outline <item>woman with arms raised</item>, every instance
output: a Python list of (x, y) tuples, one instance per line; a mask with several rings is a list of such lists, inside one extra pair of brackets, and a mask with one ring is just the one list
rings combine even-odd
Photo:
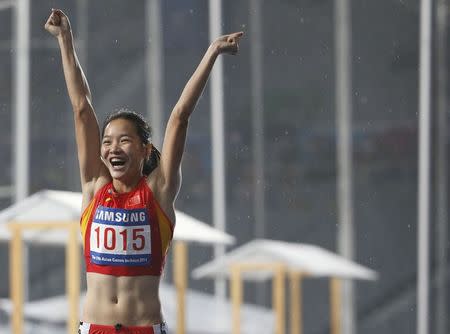
[(175, 224), (174, 202), (181, 185), (180, 165), (184, 149), (189, 118), (205, 86), (216, 58), (222, 53), (236, 54), (242, 32), (220, 37), (210, 45), (199, 65), (185, 87), (168, 120), (161, 155), (152, 144), (150, 127), (139, 114), (126, 110), (121, 110), (110, 115), (106, 120), (101, 133), (92, 104), (91, 93), (75, 52), (70, 24), (66, 15), (60, 10), (53, 9), (44, 28), (57, 39), (61, 52), (63, 69), (68, 92), (73, 109), (83, 198), (82, 203), (81, 231), (83, 237), (87, 276), (87, 291), (79, 333), (109, 334), (118, 332), (136, 334), (167, 333), (158, 293), (160, 280)]

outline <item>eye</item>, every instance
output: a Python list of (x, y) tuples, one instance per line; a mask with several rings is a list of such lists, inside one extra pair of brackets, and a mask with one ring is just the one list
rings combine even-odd
[(110, 145), (111, 141), (110, 143), (110, 140), (105, 140), (101, 143), (104, 145)]
[(131, 142), (130, 141), (130, 139), (126, 137), (125, 138), (121, 138), (120, 142), (123, 143)]

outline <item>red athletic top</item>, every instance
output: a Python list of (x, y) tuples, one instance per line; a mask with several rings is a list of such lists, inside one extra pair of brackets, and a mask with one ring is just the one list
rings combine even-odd
[(133, 276), (148, 275), (161, 276), (165, 260), (173, 235), (173, 226), (155, 199), (151, 190), (147, 184), (144, 176), (135, 189), (127, 193), (115, 193), (111, 182), (100, 189), (82, 214), (80, 223), (83, 240), (86, 271), (116, 276)]

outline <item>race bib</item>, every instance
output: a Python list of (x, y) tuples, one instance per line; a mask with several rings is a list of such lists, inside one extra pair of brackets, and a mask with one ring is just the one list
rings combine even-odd
[(141, 266), (150, 264), (151, 256), (151, 237), (149, 219), (148, 214), (146, 209), (137, 209), (129, 210), (99, 206), (95, 213), (91, 227), (90, 240), (90, 250), (91, 262), (100, 265), (135, 266)]

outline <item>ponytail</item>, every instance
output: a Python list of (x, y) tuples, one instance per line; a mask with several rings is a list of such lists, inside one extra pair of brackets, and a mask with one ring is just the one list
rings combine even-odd
[(142, 171), (145, 176), (149, 176), (155, 168), (159, 165), (160, 157), (160, 152), (155, 148), (157, 147), (153, 146), (152, 147), (151, 153), (149, 159), (144, 162), (143, 169)]

